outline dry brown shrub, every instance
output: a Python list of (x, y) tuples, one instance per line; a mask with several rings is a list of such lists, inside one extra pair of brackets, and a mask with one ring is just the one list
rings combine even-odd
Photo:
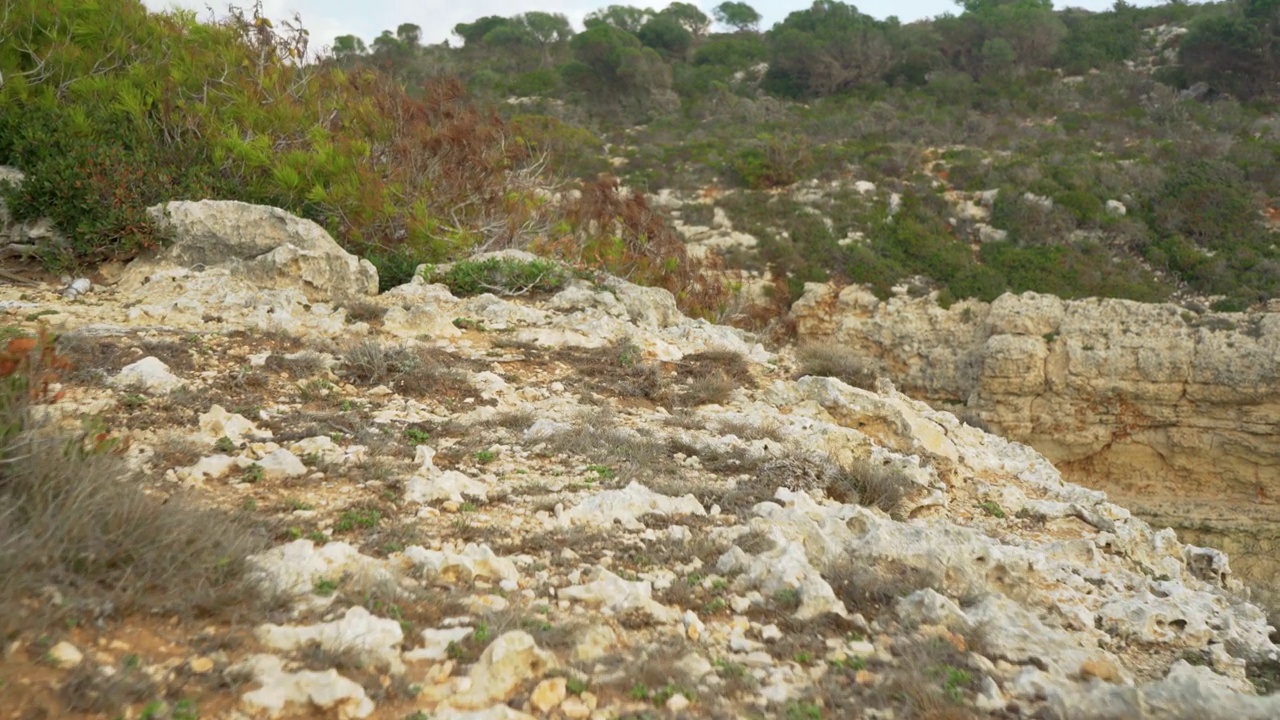
[(797, 377), (808, 376), (833, 377), (855, 387), (863, 389), (872, 389), (876, 379), (875, 369), (868, 363), (856, 357), (852, 351), (837, 344), (828, 342), (806, 344), (797, 350), (797, 356), (800, 366), (797, 372)]

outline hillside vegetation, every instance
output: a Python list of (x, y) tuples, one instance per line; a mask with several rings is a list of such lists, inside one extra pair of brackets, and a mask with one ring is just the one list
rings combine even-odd
[(968, 0), (953, 14), (911, 24), (873, 18), (842, 2), (820, 0), (762, 32), (757, 11), (743, 2), (722, 2), (711, 16), (680, 1), (658, 11), (616, 4), (591, 14), (580, 32), (564, 16), (537, 11), (458, 24), (454, 43), (423, 45), (419, 26), (405, 23), (369, 41), (346, 35), (316, 56), (299, 18), (274, 24), (258, 10), (234, 11), (214, 24), (192, 14), (150, 14), (136, 1), (15, 0), (0, 24), (0, 162), (21, 167), (28, 181), (3, 192), (19, 219), (50, 216), (71, 239), (38, 251), (54, 267), (131, 256), (158, 243), (142, 209), (165, 199), (219, 197), (275, 205), (320, 222), (346, 247), (375, 261), (386, 287), (405, 280), (417, 263), (448, 260), (478, 250), (525, 247), (671, 289), (694, 314), (724, 317), (728, 292), (688, 257), (667, 216), (638, 193), (668, 190), (705, 199), (676, 213), (685, 224), (704, 224), (715, 209), (760, 242), (753, 251), (727, 253), (727, 264), (786, 279), (793, 299), (806, 281), (830, 279), (871, 283), (882, 296), (905, 281), (922, 292), (939, 288), (943, 302), (964, 297), (990, 299), (1007, 290), (1154, 300), (1185, 295), (1207, 297), (1222, 309), (1242, 308), (1280, 294), (1280, 252), (1266, 218), (1280, 196), (1280, 124), (1272, 116), (1279, 77), (1280, 3), (1264, 0), (1138, 8), (1119, 1), (1110, 12), (1058, 11), (1038, 0)]

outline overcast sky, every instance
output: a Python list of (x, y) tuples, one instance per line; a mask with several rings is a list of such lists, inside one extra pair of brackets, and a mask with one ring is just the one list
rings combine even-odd
[[(311, 33), (313, 50), (329, 45), (337, 35), (354, 34), (368, 42), (385, 30), (406, 22), (415, 23), (423, 29), (423, 42), (434, 44), (449, 38), (454, 44), (459, 41), (450, 34), (454, 25), (488, 15), (509, 16), (532, 10), (564, 13), (580, 30), (582, 17), (592, 10), (616, 3), (599, 0), (427, 0), (263, 0), (264, 13), (273, 20), (291, 17), (296, 12), (301, 14), (303, 24)], [(870, 0), (853, 3), (863, 12), (879, 18), (896, 15), (904, 22), (959, 11), (952, 0)], [(808, 0), (747, 0), (763, 16), (762, 29), (766, 29), (789, 13), (810, 6)], [(142, 0), (151, 9), (167, 9), (174, 6), (196, 9), (202, 19), (208, 16), (208, 5), (223, 15), (228, 0)], [(1055, 7), (1082, 7), (1095, 10), (1108, 9), (1114, 0), (1055, 0)], [(669, 0), (659, 0), (650, 3), (637, 1), (617, 3), (660, 8), (669, 4)], [(701, 0), (694, 3), (708, 13), (721, 0)], [(1142, 6), (1155, 4), (1156, 0), (1138, 0), (1135, 4)], [(250, 0), (236, 0), (233, 4), (243, 7), (251, 4)]]

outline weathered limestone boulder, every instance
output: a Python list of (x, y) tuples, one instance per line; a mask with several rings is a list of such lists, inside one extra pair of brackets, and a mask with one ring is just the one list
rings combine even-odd
[(1104, 490), (1119, 503), (1158, 523), (1186, 531), (1199, 528), (1183, 539), (1217, 544), (1241, 560), (1237, 569), (1245, 578), (1275, 578), (1280, 537), (1280, 446), (1273, 441), (1280, 431), (1280, 315), (1273, 313), (1194, 313), (1172, 304), (1150, 304), (1108, 299), (1065, 300), (1035, 293), (1003, 295), (990, 304), (966, 300), (943, 310), (932, 298), (893, 297), (883, 302), (856, 285), (837, 292), (815, 283), (792, 309), (802, 341), (835, 341), (855, 356), (875, 362), (903, 392), (942, 406), (965, 407), (1005, 436), (1030, 444), (1054, 462), (1074, 482)]
[(203, 200), (199, 201), (174, 201), (149, 208), (148, 213), (162, 235), (166, 236), (173, 242), (154, 258), (132, 264), (121, 280), (121, 287), (127, 289), (142, 286), (158, 269), (181, 267), (201, 272), (216, 268), (227, 268), (231, 277), (257, 286), (299, 290), (312, 302), (337, 302), (377, 294), (377, 272), (372, 264), (343, 250), (321, 226), (277, 208), (234, 201)]

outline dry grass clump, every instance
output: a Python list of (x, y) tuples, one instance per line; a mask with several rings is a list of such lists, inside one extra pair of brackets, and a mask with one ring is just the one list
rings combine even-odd
[(164, 499), (145, 493), (109, 435), (69, 436), (33, 431), (29, 410), (31, 393), (55, 362), (0, 379), (0, 579), (0, 637), (45, 628), (58, 621), (101, 619), (144, 611), (182, 617), (253, 615), (263, 610), (266, 602), (248, 575), (247, 556), (265, 550), (270, 539), (265, 529), (243, 517), (204, 506), (188, 493), (178, 493)]
[(675, 364), (677, 379), (685, 384), (685, 388), (671, 399), (674, 406), (692, 407), (710, 404), (723, 404), (729, 400), (735, 390), (752, 382), (749, 366), (742, 354), (732, 351), (715, 350), (687, 355)]
[(663, 401), (668, 390), (661, 368), (658, 364), (646, 361), (640, 348), (627, 341), (620, 341), (597, 349), (580, 349), (566, 348), (556, 353), (556, 359), (572, 367), (583, 381), (584, 389), (605, 395), (626, 398), (642, 398), (658, 403)]
[(633, 480), (639, 480), (652, 489), (660, 492), (659, 483), (677, 474), (677, 467), (665, 442), (618, 426), (612, 413), (605, 409), (580, 416), (570, 428), (537, 439), (546, 455), (577, 455), (609, 471), (602, 485), (606, 487), (621, 487)]
[(342, 374), (353, 383), (364, 385), (386, 385), (399, 393), (418, 397), (429, 396), (439, 399), (460, 399), (473, 396), (477, 394), (458, 367), (463, 361), (442, 350), (389, 345), (370, 339), (353, 344), (342, 356)]
[[(262, 601), (247, 575), (246, 557), (267, 548), (268, 534), (245, 518), (203, 506), (195, 498), (182, 492), (165, 499), (146, 494), (136, 484), (123, 459), (115, 455), (68, 450), (66, 438), (40, 440), (29, 438), (10, 443), (4, 450), (5, 463), (0, 473), (0, 577), (6, 578), (0, 592), (0, 637), (64, 619), (148, 611), (189, 617), (256, 612)], [(62, 602), (48, 602), (55, 590)]]
[(905, 720), (976, 720), (990, 715), (977, 712), (968, 702), (981, 677), (968, 669), (964, 654), (951, 644), (938, 638), (920, 638), (906, 644), (896, 644), (894, 650), (899, 662), (890, 667), (877, 667), (873, 670), (884, 680), (869, 689), (856, 683), (857, 672), (863, 665), (830, 666), (812, 690), (812, 696), (825, 708), (822, 717), (858, 717), (868, 708), (879, 708)]
[(308, 378), (325, 373), (328, 367), (322, 354), (312, 351), (306, 351), (288, 356), (273, 353), (265, 361), (266, 368), (283, 374), (294, 380)]
[(855, 558), (844, 557), (823, 568), (822, 575), (850, 612), (861, 613), (868, 619), (873, 619), (892, 607), (897, 600), (923, 588), (934, 586), (936, 578), (924, 570), (893, 560), (877, 561), (874, 565)]
[(812, 376), (833, 377), (855, 387), (868, 390), (873, 388), (877, 375), (875, 369), (864, 361), (853, 356), (850, 350), (832, 342), (807, 343), (797, 350), (797, 359), (800, 365), (795, 377)]
[(935, 637), (920, 639), (894, 649), (900, 660), (894, 672), (887, 673), (886, 681), (876, 689), (876, 694), (883, 703), (896, 709), (896, 716), (911, 720), (977, 720), (980, 716), (972, 707), (966, 706), (967, 698), (976, 690), (979, 676), (968, 669), (965, 654), (947, 641)]
[(69, 671), (58, 692), (66, 710), (74, 712), (97, 713), (117, 713), (131, 705), (155, 698), (160, 689), (159, 685), (142, 667), (136, 656), (130, 656), (130, 660), (119, 667), (103, 666), (90, 661), (84, 661)]
[(734, 488), (725, 493), (720, 502), (727, 509), (738, 513), (758, 503), (772, 499), (780, 486), (790, 490), (821, 491), (837, 502), (854, 503), (877, 508), (889, 513), (894, 512), (913, 487), (911, 480), (898, 469), (868, 461), (855, 461), (852, 467), (844, 468), (825, 454), (791, 452), (779, 457), (759, 459), (753, 462), (747, 457), (738, 466), (738, 472), (748, 473)]
[(345, 306), (348, 319), (355, 322), (362, 322), (371, 323), (382, 320), (389, 309), (372, 302), (364, 301), (357, 301)]

